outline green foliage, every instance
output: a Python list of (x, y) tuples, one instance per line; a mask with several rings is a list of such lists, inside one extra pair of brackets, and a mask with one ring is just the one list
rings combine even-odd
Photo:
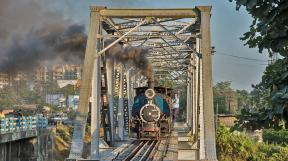
[(279, 130), (278, 131), (273, 129), (265, 129), (263, 132), (263, 141), (272, 144), (270, 143), (275, 143), (280, 145), (284, 145), (284, 146), (288, 145), (288, 130), (285, 129)]
[(274, 51), (279, 53), (286, 58), (288, 55), (288, 27), (287, 29), (288, 23), (288, 1), (286, 0), (244, 0), (228, 0), (231, 1), (235, 1), (237, 11), (242, 6), (244, 6), (248, 12), (254, 19), (251, 26), (249, 31), (245, 33), (241, 40), (245, 40), (247, 45), (252, 48), (258, 47), (261, 53), (264, 49), (268, 49), (269, 54), (272, 55)]
[[(248, 126), (255, 128), (269, 127), (270, 128), (281, 128), (282, 117), (283, 115), (288, 127), (288, 53), (288, 1), (286, 0), (228, 0), (231, 1), (235, 1), (237, 11), (242, 6), (244, 6), (248, 12), (254, 19), (249, 31), (240, 39), (246, 41), (246, 45), (252, 48), (257, 47), (261, 53), (263, 49), (267, 49), (271, 57), (275, 53), (280, 53), (284, 58), (278, 60), (267, 67), (262, 78), (262, 80), (258, 85), (254, 86), (254, 89), (251, 93), (251, 104), (250, 109), (244, 112), (245, 115), (239, 117), (238, 125), (243, 127)], [(252, 121), (256, 121), (256, 123), (252, 123)], [(248, 118), (253, 117), (255, 118)]]
[(238, 109), (241, 109), (249, 107), (251, 103), (251, 97), (248, 91), (244, 90), (236, 90), (237, 96)]
[(224, 126), (220, 126), (217, 131), (216, 139), (217, 157), (220, 161), (242, 160), (247, 160), (251, 158), (252, 158), (252, 154), (255, 153), (256, 149), (254, 148), (254, 144), (252, 140), (247, 136), (244, 135), (231, 133), (228, 128)]
[(248, 129), (253, 130), (267, 128), (282, 129), (283, 127), (281, 118), (281, 114), (276, 110), (270, 107), (265, 107), (261, 108), (242, 108), (240, 114), (236, 115), (236, 117), (237, 119), (233, 128), (239, 130)]
[[(231, 81), (225, 81), (217, 83), (213, 88), (214, 104), (214, 111), (217, 112), (218, 110), (218, 114), (228, 114), (234, 111), (229, 111), (229, 107), (231, 103), (231, 107), (233, 108), (233, 107), (237, 109), (238, 108), (235, 103), (238, 99), (242, 99), (240, 97), (238, 98), (236, 91), (234, 91), (231, 87)], [(232, 107), (232, 103), (234, 106)]]
[(285, 59), (280, 59), (275, 62), (267, 67), (262, 78), (262, 84), (266, 89), (270, 89), (271, 93), (271, 100), (273, 107), (281, 113), (286, 106), (287, 108), (288, 100), (288, 58), (283, 58)]
[(219, 114), (228, 114), (229, 112), (228, 108), (226, 104), (227, 104), (228, 97), (233, 97), (231, 96), (233, 92), (233, 91), (231, 87), (231, 81), (222, 81), (224, 82), (219, 82), (213, 87), (214, 105), (214, 111), (218, 113)]
[(157, 79), (158, 81), (158, 85), (161, 86), (170, 88), (174, 88), (176, 86), (176, 82), (172, 80), (166, 76), (162, 77), (161, 77)]
[(260, 161), (264, 160), (275, 161), (284, 161), (288, 160), (288, 148), (272, 144), (260, 143), (254, 142), (252, 139), (245, 135), (238, 132), (231, 132), (227, 127), (223, 126), (219, 126), (216, 137), (217, 156), (219, 161), (232, 161), (230, 160), (237, 161)]
[(288, 148), (280, 148), (279, 152), (278, 153), (274, 153), (269, 159), (269, 161), (287, 161), (288, 159)]
[[(285, 111), (287, 114), (288, 104), (288, 58), (284, 58), (278, 60), (274, 63), (270, 65), (266, 68), (263, 76), (262, 77), (262, 81), (257, 85), (253, 86), (254, 90), (251, 93), (251, 104), (250, 108), (244, 109), (238, 117), (237, 126), (243, 128), (257, 129), (264, 128), (272, 128), (279, 129), (283, 128), (282, 122), (283, 118), (283, 115), (287, 117), (285, 114)], [(288, 120), (284, 117), (286, 120), (286, 125)]]
[(27, 84), (26, 81), (15, 81), (13, 84), (13, 86), (7, 86), (4, 88), (0, 90), (0, 108), (8, 108), (6, 107), (12, 108), (13, 105), (26, 104), (36, 104), (40, 106), (44, 104), (44, 101), (39, 93), (32, 90), (30, 88)]
[(50, 82), (50, 83), (46, 85), (49, 87), (47, 91), (47, 93), (53, 94), (57, 94), (59, 93), (64, 94), (64, 97), (68, 97), (68, 95), (73, 95), (79, 92), (76, 89), (75, 91), (74, 85), (72, 85), (68, 84), (68, 85), (62, 88), (59, 88), (59, 87), (56, 82)]
[(214, 95), (226, 95), (224, 94), (229, 93), (233, 92), (233, 91), (231, 87), (231, 81), (224, 81), (222, 82), (218, 82), (213, 88)]
[(214, 109), (215, 113), (220, 114), (229, 114), (229, 111), (227, 110), (228, 108), (226, 105), (226, 97), (224, 96), (214, 96)]

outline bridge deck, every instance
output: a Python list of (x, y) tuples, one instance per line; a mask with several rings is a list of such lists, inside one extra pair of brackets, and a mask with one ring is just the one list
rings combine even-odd
[(48, 128), (46, 129), (33, 129), (22, 131), (18, 130), (20, 131), (7, 132), (7, 133), (0, 134), (0, 144), (3, 143), (5, 143), (19, 140), (24, 139), (31, 138), (39, 136), (43, 134), (48, 135), (46, 134), (50, 133), (50, 129)]
[[(182, 161), (187, 161), (196, 160), (197, 155), (197, 151), (196, 144), (192, 141), (192, 137), (188, 131), (189, 131), (185, 123), (176, 123), (174, 126), (174, 130), (171, 135), (171, 136), (168, 140), (169, 140), (169, 144), (168, 144), (166, 149), (166, 153), (163, 159), (163, 161), (173, 161), (177, 160)], [(129, 148), (130, 144), (137, 139), (133, 139), (126, 137), (125, 141), (119, 141), (115, 143), (115, 147), (111, 148), (102, 145), (100, 149), (101, 160), (111, 160), (117, 156), (125, 151), (125, 149)], [(160, 151), (164, 148), (163, 147), (157, 149)]]

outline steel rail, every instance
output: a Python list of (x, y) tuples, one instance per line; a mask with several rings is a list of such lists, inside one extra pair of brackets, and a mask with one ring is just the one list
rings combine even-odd
[(147, 147), (148, 145), (149, 147), (149, 143), (151, 146), (150, 142), (152, 142), (150, 140), (148, 141), (144, 144), (145, 145), (141, 147), (133, 157), (134, 158), (132, 158), (128, 161), (141, 161), (139, 159), (141, 158), (138, 158), (143, 156), (143, 151), (145, 154)]
[(154, 140), (145, 152), (140, 159), (140, 161), (145, 161), (149, 156), (149, 155), (153, 149), (154, 149), (157, 142), (160, 142), (155, 140)]
[(138, 141), (133, 141), (130, 145), (123, 150), (115, 156), (115, 158), (111, 160), (116, 161), (121, 160), (129, 155), (130, 152), (138, 146), (139, 146), (140, 142)]
[(158, 141), (156, 144), (147, 158), (147, 161), (152, 161), (155, 155), (158, 151), (159, 146), (161, 141)]
[(154, 140), (150, 140), (146, 142), (146, 143), (136, 154), (130, 161), (145, 161), (148, 156), (153, 148), (154, 148), (155, 144), (158, 141)]
[(144, 142), (146, 141), (141, 141), (138, 146), (132, 149), (133, 150), (129, 152), (129, 151), (126, 152), (128, 152), (130, 153), (122, 159), (120, 160), (125, 161), (130, 161), (134, 156), (147, 142), (148, 141)]

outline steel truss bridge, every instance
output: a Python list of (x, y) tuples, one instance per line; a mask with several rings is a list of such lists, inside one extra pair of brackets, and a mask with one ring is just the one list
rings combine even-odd
[[(89, 32), (86, 49), (80, 93), (80, 100), (74, 128), (72, 145), (69, 157), (76, 159), (82, 157), (84, 135), (89, 103), (90, 92), (92, 96), (91, 121), (91, 133), (92, 137), (91, 146), (91, 159), (99, 160), (99, 139), (101, 100), (101, 82), (104, 74), (107, 79), (107, 93), (109, 105), (110, 128), (111, 132), (110, 138), (112, 146), (117, 135), (120, 139), (124, 139), (125, 127), (124, 109), (123, 99), (125, 96), (128, 100), (128, 118), (130, 115), (131, 107), (133, 99), (133, 87), (141, 86), (145, 80), (142, 76), (131, 67), (127, 65), (119, 64), (112, 62), (105, 62), (105, 52), (116, 43), (122, 43), (126, 46), (136, 46), (149, 48), (149, 52), (148, 57), (154, 68), (155, 80), (165, 78), (187, 87), (187, 125), (191, 127), (194, 140), (197, 144), (197, 159), (202, 160), (217, 160), (216, 155), (213, 100), (212, 83), (211, 48), (210, 26), (211, 6), (196, 6), (195, 8), (175, 9), (112, 9), (96, 6), (98, 7), (91, 7)], [(113, 100), (115, 93), (119, 98), (119, 102), (117, 110), (118, 129), (117, 134), (115, 131), (114, 100)], [(104, 46), (104, 41), (112, 38), (116, 41), (107, 46)], [(104, 68), (106, 63), (106, 73), (100, 68)], [(115, 75), (117, 79), (113, 79)]]

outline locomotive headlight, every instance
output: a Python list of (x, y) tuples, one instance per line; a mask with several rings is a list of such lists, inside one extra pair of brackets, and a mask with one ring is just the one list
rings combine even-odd
[(145, 95), (148, 99), (152, 99), (155, 95), (155, 91), (152, 89), (148, 89), (145, 91)]
[(158, 106), (157, 106), (154, 104), (147, 104), (143, 106), (140, 111), (140, 117), (142, 121), (147, 122), (154, 122), (159, 120), (160, 119), (161, 111)]

